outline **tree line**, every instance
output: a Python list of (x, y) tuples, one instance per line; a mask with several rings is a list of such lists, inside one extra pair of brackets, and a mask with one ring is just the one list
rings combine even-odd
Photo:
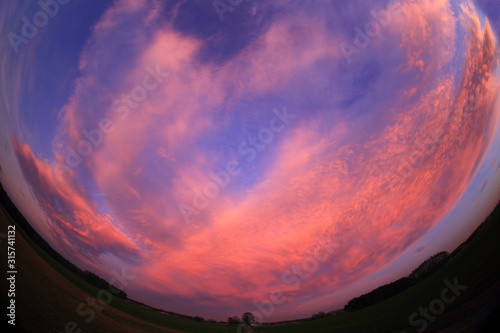
[(424, 279), (433, 273), (445, 264), (449, 259), (449, 253), (444, 251), (436, 254), (426, 260), (420, 265), (409, 275), (392, 282), (379, 287), (368, 293), (352, 299), (344, 307), (344, 311), (349, 312), (358, 310), (373, 305), (396, 295), (408, 289)]
[[(85, 281), (99, 289), (108, 289), (109, 283), (104, 279), (89, 271), (81, 269), (69, 261), (51, 247), (36, 231), (24, 217), (13, 202), (12, 202), (0, 183), (0, 198), (2, 206), (13, 219), (17, 225), (19, 225), (24, 233), (43, 251), (68, 270)], [(124, 291), (112, 285), (110, 286), (119, 291), (114, 295), (121, 298), (126, 299), (127, 295)]]

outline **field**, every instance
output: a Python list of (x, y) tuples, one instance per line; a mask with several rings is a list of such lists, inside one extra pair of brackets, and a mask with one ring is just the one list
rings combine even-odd
[[(387, 332), (416, 332), (423, 324), (411, 326), (408, 320), (412, 313), (418, 311), (420, 306), (429, 307), (430, 302), (441, 297), (445, 279), (452, 283), (457, 279), (458, 284), (468, 286), (453, 301), (446, 305), (443, 313), (433, 320), (426, 321), (427, 327), (424, 332), (482, 332), (487, 322), (494, 323), (493, 317), (500, 304), (500, 217), (497, 209), (484, 228), (462, 251), (443, 267), (422, 282), (396, 296), (385, 301), (359, 311), (324, 319), (296, 324), (278, 325), (266, 325), (254, 328), (254, 332)], [(187, 319), (169, 316), (116, 297), (88, 323), (84, 321), (89, 317), (77, 315), (77, 307), (89, 297), (95, 298), (99, 290), (72, 273), (38, 248), (17, 225), (16, 230), (16, 264), (18, 273), (16, 280), (16, 328), (23, 332), (65, 332), (66, 324), (70, 328), (67, 332), (126, 332), (237, 332), (236, 326), (191, 321)], [(6, 233), (8, 224), (15, 224), (2, 207), (0, 214), (0, 233)], [(6, 238), (0, 238), (1, 258), (6, 261), (7, 255)], [(8, 288), (7, 281), (4, 277), (0, 283), (3, 294)], [(76, 326), (71, 328), (69, 322), (74, 322)]]

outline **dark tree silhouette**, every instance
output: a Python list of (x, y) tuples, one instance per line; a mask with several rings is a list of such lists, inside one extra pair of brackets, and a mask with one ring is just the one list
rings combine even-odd
[(255, 319), (254, 315), (250, 312), (245, 312), (242, 317), (242, 322), (248, 325), (255, 323)]
[(344, 306), (344, 311), (355, 311), (373, 305), (400, 293), (421, 281), (436, 271), (446, 263), (450, 259), (450, 255), (446, 252), (440, 252), (426, 260), (408, 276), (397, 280), (377, 288), (369, 293), (362, 295), (351, 300)]
[(316, 313), (311, 316), (312, 319), (320, 319), (328, 317), (328, 316), (325, 312), (321, 311), (317, 313)]
[(449, 253), (444, 251), (443, 251), (436, 254), (429, 258), (425, 261), (417, 268), (410, 274), (410, 278), (421, 279), (427, 277), (441, 267), (448, 261), (449, 257)]

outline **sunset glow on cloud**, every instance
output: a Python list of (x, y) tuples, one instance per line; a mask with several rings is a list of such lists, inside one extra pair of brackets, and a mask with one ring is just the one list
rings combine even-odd
[[(218, 319), (260, 309), (265, 321), (307, 316), (316, 311), (334, 310), (361, 292), (342, 292), (383, 269), (439, 224), (471, 185), (497, 132), (498, 56), (495, 34), (489, 22), (470, 1), (393, 1), (305, 2), (286, 0), (265, 3), (248, 1), (225, 13), (222, 23), (211, 2), (151, 1), (117, 0), (104, 8), (80, 43), (76, 58), (61, 65), (73, 69), (67, 76), (42, 73), (29, 84), (21, 83), (25, 70), (39, 72), (44, 39), (44, 31), (14, 55), (9, 44), (2, 44), (1, 68), (13, 67), (11, 75), (3, 71), (1, 81), (13, 83), (3, 87), (2, 121), (13, 126), (2, 125), (2, 153), (0, 178), (7, 189), (17, 192), (16, 182), (26, 182), (37, 205), (30, 214), (40, 217), (30, 222), (57, 251), (79, 266), (109, 279), (111, 270), (126, 267), (135, 277), (125, 291), (130, 297), (166, 310)], [(377, 16), (381, 24), (375, 36), (356, 39), (357, 28), (363, 30)], [(21, 96), (41, 85), (54, 85), (52, 93), (26, 101)], [(266, 313), (271, 300), (274, 310)], [(17, 83), (7, 75), (19, 76)], [(386, 10), (386, 16), (374, 15)]]

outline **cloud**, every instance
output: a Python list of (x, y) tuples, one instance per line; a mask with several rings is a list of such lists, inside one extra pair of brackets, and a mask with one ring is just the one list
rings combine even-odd
[[(38, 156), (16, 137), (11, 138), (20, 167), (48, 218), (40, 223), (50, 224), (50, 238), (60, 251), (102, 272), (109, 255), (126, 263), (138, 274), (132, 285), (138, 296), (181, 306), (174, 310), (193, 314), (209, 307), (214, 311), (247, 310), (254, 300), (262, 301), (277, 289), (285, 291), (289, 301), (278, 310), (289, 314), (294, 304), (308, 304), (307, 313), (320, 293), (330, 296), (380, 270), (436, 225), (463, 193), (490, 143), (492, 130), (488, 125), (494, 111), (490, 106), (497, 55), (489, 23), (482, 30), (473, 6), (462, 6), (458, 17), (448, 1), (403, 2), (400, 16), (395, 16), (388, 30), (346, 68), (339, 44), (358, 21), (365, 22), (370, 10), (358, 17), (346, 4), (342, 26), (330, 25), (338, 15), (331, 7), (316, 18), (317, 8), (291, 1), (283, 10), (288, 15), (274, 13), (263, 28), (225, 58), (204, 58), (208, 41), (178, 27), (184, 6), (167, 10), (160, 2), (119, 1), (103, 15), (80, 57), (80, 74), (71, 97), (59, 113), (60, 125), (52, 147), (55, 162), (65, 166), (68, 146), (75, 149), (84, 138), (82, 131), (96, 128), (102, 119), (108, 118), (115, 126), (79, 165), (60, 176), (46, 157)], [(229, 161), (237, 161), (242, 171), (186, 226), (177, 204), (192, 203), (193, 196), (212, 180), (210, 173), (223, 170)], [(263, 149), (253, 145), (256, 156), (251, 161), (237, 150), (242, 142), (248, 142), (272, 121), (274, 108), (285, 108), (295, 116)], [(293, 271), (316, 253), (319, 242), (325, 238), (338, 245), (316, 271), (307, 274), (296, 291), (283, 274)], [(124, 102), (149, 73), (148, 68), (157, 68), (169, 74), (140, 101)], [(469, 95), (478, 98), (475, 112), (468, 111)]]
[(109, 252), (128, 261), (134, 262), (140, 259), (138, 248), (133, 241), (117, 227), (116, 223), (110, 215), (102, 213), (86, 192), (81, 189), (70, 175), (63, 178), (45, 161), (36, 157), (28, 145), (22, 145), (14, 135), (12, 141), (16, 156), (24, 178), (31, 187), (40, 205), (48, 217), (41, 223), (50, 223), (50, 227), (43, 230), (50, 230), (51, 234), (42, 236), (48, 237), (57, 250), (66, 255), (76, 259), (78, 263), (87, 265), (96, 268), (100, 268), (96, 260), (100, 253)]

